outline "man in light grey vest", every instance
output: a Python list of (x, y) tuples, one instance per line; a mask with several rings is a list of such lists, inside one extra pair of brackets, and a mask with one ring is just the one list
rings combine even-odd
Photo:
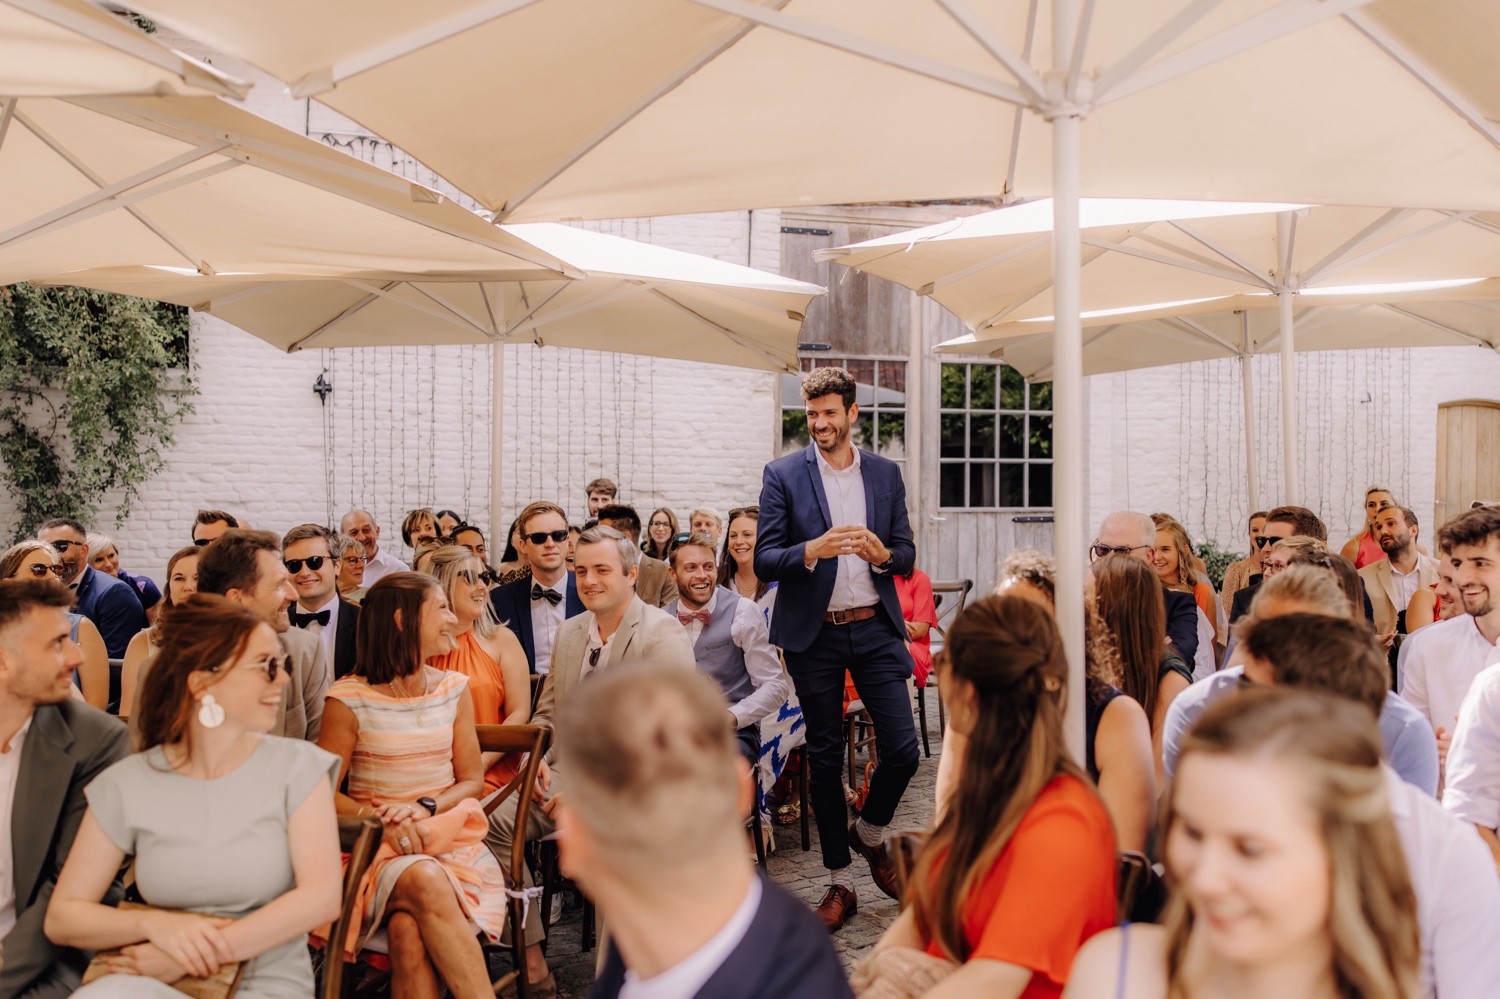
[(713, 541), (706, 533), (693, 533), (670, 554), (669, 561), (679, 597), (662, 608), (666, 613), (675, 615), (687, 631), (693, 646), (697, 669), (717, 682), (726, 696), (741, 750), (753, 766), (759, 761), (759, 722), (786, 700), (792, 689), (775, 647), (770, 644), (766, 619), (757, 604), (718, 584)]

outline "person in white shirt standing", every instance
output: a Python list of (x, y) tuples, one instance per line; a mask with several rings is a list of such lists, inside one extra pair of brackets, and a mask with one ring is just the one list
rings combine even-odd
[(345, 600), (337, 591), (338, 565), (332, 553), (336, 538), (327, 528), (316, 524), (304, 524), (292, 529), (283, 538), (282, 558), (299, 599), (288, 608), (289, 624), (318, 638), (336, 679), (354, 672), (356, 665), (356, 642), (359, 607)]
[(381, 529), (374, 521), (370, 513), (361, 509), (349, 511), (341, 520), (340, 532), (360, 542), (365, 551), (366, 563), (362, 585), (367, 588), (384, 576), (397, 571), (408, 571), (410, 566), (379, 548)]
[(699, 671), (714, 679), (730, 702), (729, 707), (741, 751), (752, 765), (758, 764), (760, 753), (759, 722), (780, 707), (792, 690), (776, 649), (770, 644), (767, 620), (757, 604), (716, 583), (718, 573), (712, 538), (704, 533), (693, 534), (669, 554), (669, 567), (679, 595), (662, 609), (675, 616), (687, 631)]
[(1400, 693), (1410, 703), (1429, 716), (1438, 740), (1440, 758), (1445, 758), (1460, 708), (1476, 676), (1495, 660), (1500, 633), (1500, 506), (1471, 509), (1445, 523), (1437, 533), (1437, 545), (1453, 568), (1464, 614), (1425, 627), (1407, 639)]

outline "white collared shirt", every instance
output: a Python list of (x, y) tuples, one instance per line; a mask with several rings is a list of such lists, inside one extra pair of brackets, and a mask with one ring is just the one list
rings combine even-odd
[(566, 617), (566, 586), (568, 577), (566, 571), (554, 585), (543, 584), (534, 577), (529, 577), (531, 586), (539, 586), (559, 594), (564, 598), (555, 604), (544, 598), (529, 599), (536, 673), (543, 674), (549, 673), (556, 634)]
[(579, 675), (580, 682), (595, 671), (605, 669), (609, 664), (612, 652), (612, 641), (619, 633), (619, 627), (615, 630), (607, 641), (602, 638), (598, 628), (597, 619), (590, 613), (589, 634)]
[(1452, 734), (1461, 705), (1475, 678), (1493, 661), (1498, 649), (1484, 637), (1472, 616), (1461, 614), (1453, 618), (1428, 625), (1409, 635), (1404, 643), (1400, 677), (1402, 697), (1425, 714), (1435, 729), (1442, 727)]
[(627, 968), (618, 999), (693, 999), (739, 945), (748, 932), (761, 901), (763, 889), (758, 876), (753, 876), (745, 898), (722, 928), (699, 948), (671, 968), (649, 979), (639, 979)]
[(361, 585), (367, 588), (386, 575), (396, 572), (409, 571), (409, 566), (382, 549), (378, 548), (375, 556), (367, 559), (364, 576)]
[(331, 667), (335, 660), (335, 646), (340, 603), (336, 589), (327, 602), (320, 608), (308, 608), (299, 601), (294, 608), (301, 614), (320, 613), (326, 609), (329, 613), (329, 619), (326, 626), (315, 621), (304, 626), (302, 630), (318, 638), (324, 650), (327, 660)]
[(1399, 612), (1406, 609), (1419, 587), (1419, 578), (1422, 565), (1420, 557), (1409, 573), (1401, 573), (1393, 562), (1389, 563), (1393, 586), (1397, 597), (1397, 604), (1395, 609)]
[[(847, 468), (837, 471), (825, 459), (820, 448), (814, 449), (833, 527), (859, 526), (867, 528), (866, 499), (861, 469), (861, 456), (858, 448), (852, 448), (853, 460)], [(833, 611), (872, 606), (880, 602), (875, 588), (869, 563), (855, 554), (837, 556), (837, 575), (833, 592), (827, 610)]]
[[(767, 615), (757, 603), (742, 597), (735, 606), (735, 615), (731, 623), (731, 639), (744, 655), (746, 670), (755, 688), (753, 693), (730, 707), (740, 729), (758, 722), (776, 710), (791, 694), (792, 688), (775, 647), (770, 644)], [(702, 621), (694, 620), (684, 624), (690, 643), (695, 647), (705, 625)], [(703, 609), (712, 616), (717, 604), (717, 587)], [(676, 602), (678, 611), (687, 611), (679, 598)]]
[(14, 926), (17, 918), (15, 888), (14, 849), (12, 830), (14, 802), (24, 739), (29, 729), (32, 719), (28, 718), (12, 738), (8, 750), (0, 753), (0, 939), (4, 938)]

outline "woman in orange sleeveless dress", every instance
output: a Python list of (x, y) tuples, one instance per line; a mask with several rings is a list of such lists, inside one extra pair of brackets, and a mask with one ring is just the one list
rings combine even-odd
[[(435, 551), (425, 560), (424, 571), (437, 579), (459, 624), (454, 630), (455, 647), (451, 652), (428, 660), (433, 668), (455, 672), (468, 677), (476, 724), (524, 724), (529, 720), (531, 703), (528, 660), (518, 638), (496, 619), (486, 586), (479, 575), (485, 570), (481, 558), (464, 547), (449, 545)], [(485, 797), (503, 788), (519, 771), (523, 760), (514, 754), (484, 753)]]
[(1390, 491), (1380, 486), (1371, 486), (1365, 493), (1364, 506), (1366, 519), (1363, 531), (1347, 542), (1341, 550), (1340, 555), (1354, 563), (1356, 569), (1388, 557), (1373, 536), (1373, 519), (1380, 510), (1397, 505), (1396, 497)]

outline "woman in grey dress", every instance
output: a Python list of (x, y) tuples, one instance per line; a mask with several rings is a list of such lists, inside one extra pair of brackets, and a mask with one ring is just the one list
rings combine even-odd
[[(338, 760), (308, 743), (268, 736), (289, 678), (274, 632), (251, 613), (219, 596), (196, 594), (168, 612), (163, 646), (147, 678), (139, 710), (143, 750), (106, 770), (86, 790), (89, 806), (50, 903), (44, 930), (53, 942), (93, 950), (124, 948), (107, 975), (74, 994), (81, 997), (180, 996), (166, 984), (184, 976), (206, 977), (224, 963), (246, 962), (238, 994), (243, 999), (309, 999), (314, 989), (305, 934), (338, 916), (341, 890), (341, 862), (333, 799)], [(134, 856), (140, 896), (155, 910), (117, 909), (101, 903), (126, 858)]]

